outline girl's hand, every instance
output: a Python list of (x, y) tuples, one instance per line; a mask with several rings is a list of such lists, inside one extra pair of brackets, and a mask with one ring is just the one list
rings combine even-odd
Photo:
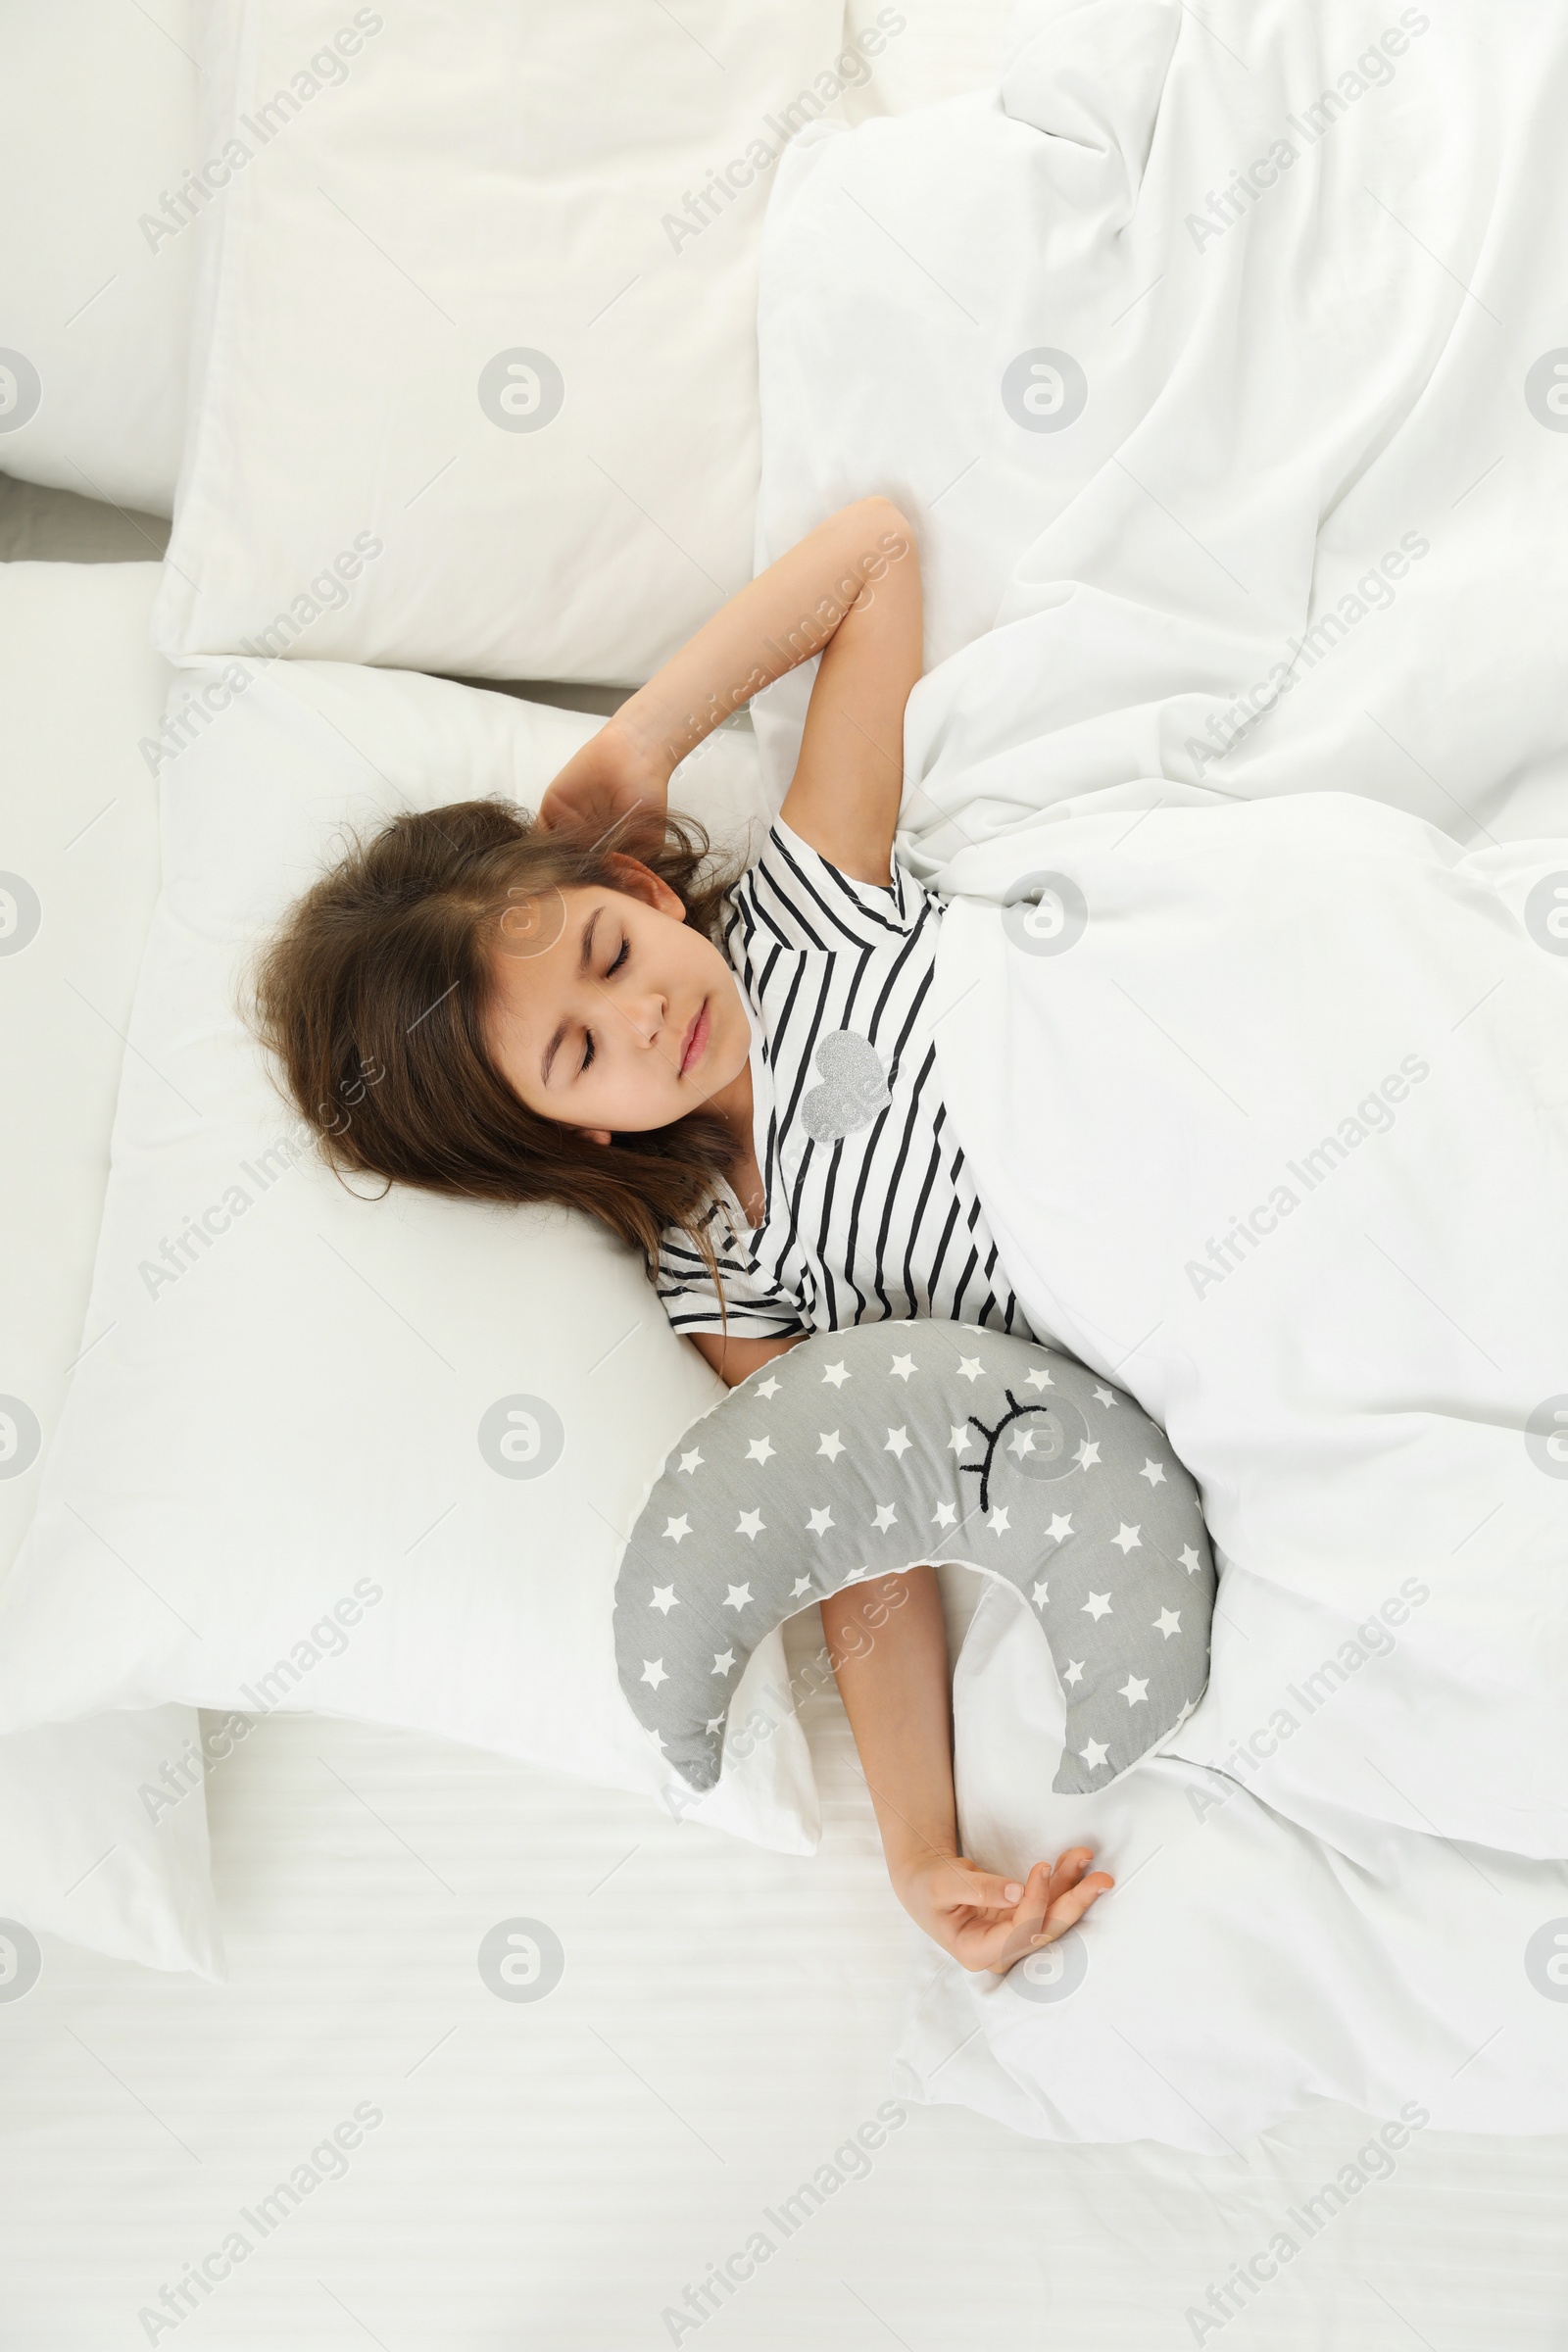
[(893, 1883), (901, 1902), (927, 1935), (969, 1971), (1004, 1974), (1014, 1963), (1063, 1936), (1115, 1882), (1106, 1872), (1087, 1872), (1093, 1849), (1078, 1846), (1062, 1854), (1054, 1865), (1036, 1863), (1023, 1883), (986, 1872), (965, 1857), (927, 1853), (905, 1865)]
[(585, 826), (598, 836), (640, 807), (662, 814), (667, 805), (668, 770), (647, 747), (613, 717), (578, 751), (554, 779), (541, 800), (537, 820), (546, 831), (563, 826)]

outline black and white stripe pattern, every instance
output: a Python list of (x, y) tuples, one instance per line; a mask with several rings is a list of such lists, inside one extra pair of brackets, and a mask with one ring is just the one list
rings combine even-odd
[[(753, 1232), (728, 1188), (708, 1213), (732, 1336), (756, 1338), (912, 1317), (961, 1321), (1032, 1338), (1006, 1280), (938, 1088), (932, 1001), (942, 902), (895, 861), (891, 888), (862, 883), (841, 874), (780, 820), (772, 826), (760, 858), (732, 892), (723, 942), (752, 1012), (755, 1144), (767, 1194), (763, 1223)], [(846, 1031), (875, 1051), (889, 1098), (868, 1123), (819, 1142), (802, 1118), (802, 1102), (823, 1083), (814, 1056), (822, 1040)], [(659, 1294), (676, 1331), (719, 1334), (725, 1327), (708, 1268), (687, 1235), (670, 1228), (660, 1250)]]

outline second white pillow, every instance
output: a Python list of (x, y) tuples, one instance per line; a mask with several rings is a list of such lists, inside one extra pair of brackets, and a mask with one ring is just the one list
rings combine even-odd
[[(341, 0), (215, 0), (207, 58), (202, 143), (227, 176), (202, 212), (192, 412), (157, 633), (172, 658), (255, 649), (487, 676), (639, 682), (750, 577), (760, 451), (756, 350), (757, 252), (776, 165), (800, 127), (840, 108), (848, 76), (869, 77), (875, 29), (845, 50), (841, 0), (700, 0), (675, 12), (634, 0), (587, 0), (569, 9), (469, 0), (461, 17), (427, 0), (385, 11)], [(379, 542), (345, 595), (332, 566)]]
[[(49, 1460), (36, 1517), (5, 1593), (0, 1729), (181, 1700), (229, 1710), (318, 1709), (427, 1730), (611, 1785), (677, 1795), (676, 1784), (620, 1697), (612, 1659), (612, 1592), (621, 1544), (650, 1479), (674, 1438), (719, 1392), (694, 1351), (676, 1340), (634, 1257), (571, 1211), (494, 1209), (410, 1192), (361, 1199), (318, 1162), (240, 1019), (236, 987), (254, 943), (332, 855), (346, 825), (371, 831), (394, 810), (496, 792), (528, 805), (596, 721), (435, 680), (327, 665), (273, 663), (179, 686), (161, 747), (165, 876), (136, 999), (83, 1351)], [(697, 1816), (791, 1851), (815, 1838), (815, 1797), (805, 1743), (782, 1691), (778, 1642), (757, 1668), (769, 1728)], [(756, 787), (753, 746), (740, 730), (715, 737), (676, 784), (732, 832)]]

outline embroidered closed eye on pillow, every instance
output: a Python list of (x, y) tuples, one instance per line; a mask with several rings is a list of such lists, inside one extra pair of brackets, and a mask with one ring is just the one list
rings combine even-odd
[(959, 1562), (1012, 1583), (1037, 1614), (1064, 1689), (1067, 1737), (1054, 1789), (1078, 1794), (1105, 1786), (1162, 1740), (1195, 1706), (1206, 1684), (1215, 1574), (1196, 1488), (1159, 1429), (1131, 1398), (1056, 1349), (969, 1325), (878, 1322), (811, 1337), (721, 1398), (672, 1450), (632, 1531), (618, 1573), (613, 1619), (618, 1676), (633, 1710), (684, 1782), (701, 1791), (718, 1780), (729, 1705), (754, 1645), (782, 1621), (854, 1582), (932, 1562)]

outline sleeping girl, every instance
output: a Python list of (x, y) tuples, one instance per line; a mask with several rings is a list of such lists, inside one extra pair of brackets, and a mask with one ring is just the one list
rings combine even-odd
[[(257, 1021), (335, 1165), (471, 1199), (584, 1208), (642, 1253), (669, 1320), (732, 1386), (811, 1332), (876, 1319), (934, 1316), (1029, 1336), (937, 1082), (933, 979), (943, 904), (894, 860), (906, 703), (922, 667), (921, 584), (911, 526), (888, 499), (870, 496), (833, 514), (724, 607), (559, 773), (532, 819), (505, 802), (466, 802), (398, 817), (300, 900), (259, 967)], [(1082, 1846), (1008, 1882), (957, 1852), (946, 1636), (934, 1571), (930, 1567), (852, 1589), (820, 1604), (825, 1634), (874, 1803), (893, 1886), (917, 1923), (968, 1969), (1000, 1971), (1065, 1933), (1112, 1883)], [(752, 695), (813, 654), (820, 659), (792, 785), (755, 863), (739, 874), (715, 871), (703, 831), (665, 808), (672, 769)], [(352, 1091), (352, 1122), (315, 1115)]]

